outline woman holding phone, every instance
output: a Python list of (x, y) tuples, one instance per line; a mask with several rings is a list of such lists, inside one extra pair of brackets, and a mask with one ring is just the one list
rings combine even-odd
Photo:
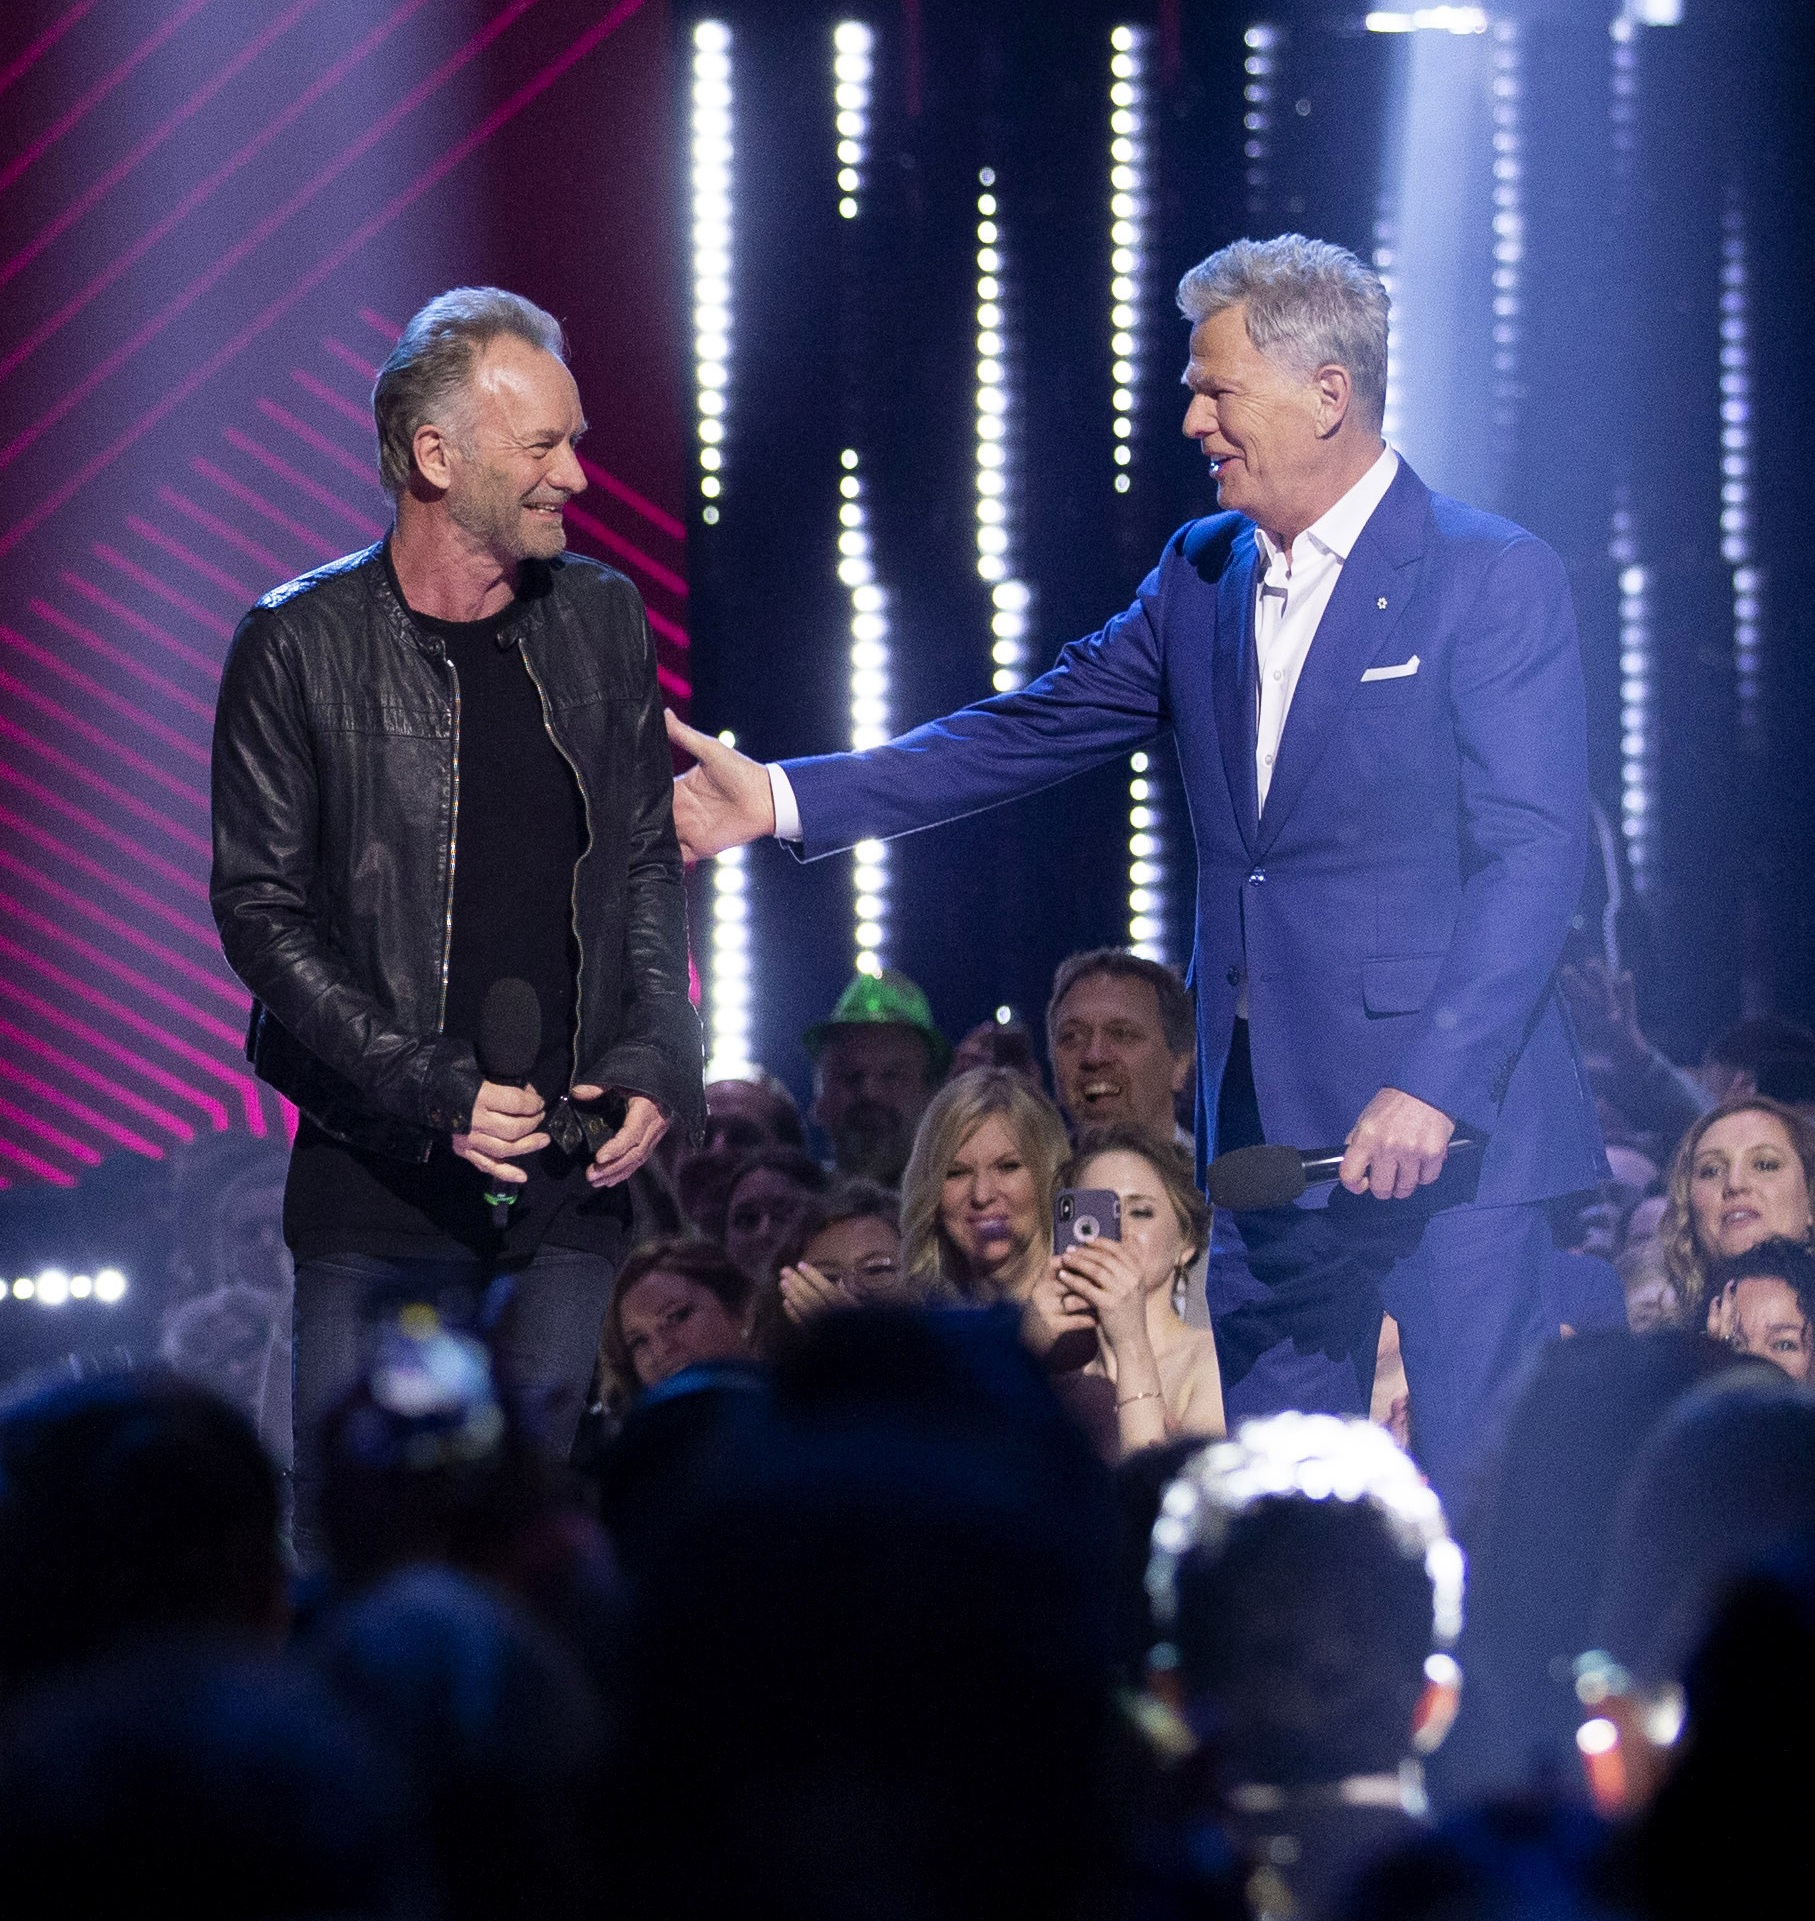
[(1101, 1234), (1075, 1241), (1050, 1259), (1048, 1272), (1036, 1286), (1032, 1307), (1053, 1339), (1084, 1329), (1094, 1329), (1098, 1352), (1090, 1367), (1114, 1384), (1118, 1434), (1124, 1454), (1183, 1435), (1220, 1437), (1226, 1431), (1219, 1366), (1213, 1334), (1186, 1324), (1174, 1307), (1179, 1276), (1193, 1263), (1209, 1232), (1210, 1214), (1183, 1157), (1173, 1145), (1125, 1123), (1085, 1134), (1059, 1176), (1060, 1205), (1069, 1190), (1077, 1213), (1088, 1190), (1108, 1191), (1119, 1199), (1120, 1239)]

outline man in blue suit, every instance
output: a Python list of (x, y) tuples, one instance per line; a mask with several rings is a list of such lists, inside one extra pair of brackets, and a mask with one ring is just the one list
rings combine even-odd
[(1398, 1318), (1418, 1449), (1440, 1491), (1455, 1501), (1522, 1357), (1544, 1337), (1538, 1287), (1551, 1254), (1545, 1200), (1595, 1184), (1604, 1165), (1593, 1108), (1553, 976), (1583, 874), (1588, 820), (1584, 704), (1577, 639), (1563, 567), (1549, 549), (1521, 528), (1432, 493), (1383, 441), (1388, 299), (1378, 276), (1344, 249), (1294, 235), (1228, 246), (1185, 275), (1179, 303), (1192, 323), (1185, 430), (1208, 458), (1223, 512), (1180, 530), (1130, 605), (1023, 691), (982, 702), (871, 751), (759, 766), (673, 721), (669, 733), (700, 762), (676, 786), (676, 826), (696, 857), (771, 831), (802, 842), (807, 857), (921, 828), (1030, 793), (1171, 731), (1189, 795), (1199, 857), (1193, 978), (1197, 992), (1200, 1157), (1256, 1141), (1347, 1148), (1334, 1196), (1223, 1220), (1210, 1285), (1231, 1419), (1284, 1406), (1366, 1413), (1383, 1303)]

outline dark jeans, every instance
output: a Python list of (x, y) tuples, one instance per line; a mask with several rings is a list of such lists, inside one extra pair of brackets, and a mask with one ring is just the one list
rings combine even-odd
[[(1398, 1321), (1411, 1407), (1414, 1449), (1454, 1521), (1467, 1501), (1476, 1466), (1494, 1440), (1523, 1363), (1546, 1339), (1540, 1289), (1553, 1252), (1544, 1204), (1485, 1207), (1473, 1204), (1474, 1155), (1455, 1154), (1436, 1183), (1401, 1203), (1335, 1190), (1326, 1208), (1290, 1207), (1216, 1215), (1207, 1283), (1229, 1423), (1289, 1408), (1367, 1416), (1383, 1309)], [(1243, 1030), (1223, 1084), (1224, 1113), (1217, 1144), (1219, 1152), (1260, 1138)]]
[(552, 1457), (565, 1461), (584, 1408), (617, 1262), (613, 1257), (544, 1244), (527, 1267), (507, 1275), (488, 1295), (478, 1259), (406, 1260), (354, 1255), (305, 1260), (296, 1265), (294, 1323), (294, 1540), (299, 1560), (307, 1565), (321, 1554), (316, 1518), (321, 1478), (318, 1433), (325, 1416), (362, 1375), (380, 1330), (404, 1307), (419, 1302), (435, 1307), (446, 1325), (479, 1332), (482, 1308), (499, 1381), (531, 1406), (541, 1443)]

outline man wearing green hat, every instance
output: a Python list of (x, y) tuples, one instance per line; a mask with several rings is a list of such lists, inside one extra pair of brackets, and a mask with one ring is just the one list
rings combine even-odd
[(810, 1028), (802, 1039), (815, 1066), (815, 1095), (810, 1116), (828, 1135), (839, 1172), (897, 1186), (907, 1165), (919, 1119), (950, 1065), (951, 1048), (933, 1021), (926, 996), (916, 983), (892, 969), (875, 975), (858, 973), (841, 995), (829, 1019)]

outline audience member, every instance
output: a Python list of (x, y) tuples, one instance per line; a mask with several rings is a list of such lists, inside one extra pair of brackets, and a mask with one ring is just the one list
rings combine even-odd
[(1609, 1143), (1628, 1143), (1633, 1137), (1660, 1142), (1665, 1153), (1713, 1102), (1695, 1075), (1669, 1061), (1644, 1034), (1638, 1018), (1635, 982), (1630, 972), (1612, 969), (1596, 955), (1576, 964), (1562, 967), (1559, 977)]
[(1567, 1786), (1576, 1778), (1575, 1732), (1579, 1717), (1570, 1664), (1596, 1639), (1598, 1599), (1609, 1569), (1616, 1513), (1633, 1464), (1651, 1432), (1690, 1387), (1733, 1368), (1733, 1356), (1699, 1332), (1667, 1331), (1636, 1340), (1621, 1332), (1591, 1332), (1544, 1349), (1512, 1406), (1503, 1442), (1463, 1532), (1470, 1556), (1470, 1602), (1460, 1655), (1468, 1678), (1457, 1727), (1435, 1764), (1432, 1787), (1444, 1804)]
[(1699, 1322), (1708, 1310), (1707, 1270), (1712, 1263), (1743, 1252), (1764, 1239), (1782, 1237), (1807, 1243), (1812, 1233), (1811, 1192), (1815, 1192), (1815, 1125), (1776, 1100), (1751, 1095), (1710, 1110), (1684, 1137), (1670, 1170), (1667, 1209), (1660, 1231), (1669, 1269), (1686, 1314)]
[(1195, 1052), (1194, 1016), (1189, 994), (1173, 969), (1121, 949), (1104, 948), (1072, 955), (1057, 968), (1047, 1012), (1047, 1035), (1058, 1101), (1074, 1128), (1084, 1129), (1125, 1122), (1163, 1140), (1179, 1133), (1174, 1105), (1188, 1081)]
[(1621, 1253), (1615, 1265), (1621, 1282), (1628, 1330), (1634, 1334), (1648, 1334), (1661, 1328), (1684, 1325), (1688, 1318), (1676, 1280), (1671, 1273), (1663, 1240), (1653, 1233), (1630, 1243)]
[(404, 1765), (424, 1814), (443, 1921), (571, 1921), (596, 1910), (598, 1862), (593, 1854), (603, 1723), (587, 1677), (566, 1651), (498, 1592), (444, 1567), (410, 1567), (329, 1616), (307, 1649), (321, 1673)]
[(919, 1300), (903, 1271), (898, 1197), (873, 1183), (855, 1180), (842, 1184), (809, 1209), (776, 1256), (777, 1298), (787, 1319), (796, 1325), (829, 1308), (866, 1305), (919, 1305)]
[(1185, 1325), (1176, 1305), (1185, 1275), (1207, 1241), (1211, 1216), (1181, 1152), (1167, 1137), (1157, 1139), (1126, 1123), (1088, 1131), (1056, 1179), (1060, 1188), (1109, 1190), (1120, 1202), (1120, 1238), (1080, 1242), (1055, 1258), (1033, 1290), (1033, 1311), (1053, 1336), (1075, 1329), (1093, 1333), (1097, 1350), (1089, 1366), (1113, 1383), (1120, 1444), (1124, 1452), (1161, 1443), (1174, 1433), (1221, 1436), (1225, 1426), (1214, 1335)]
[(1815, 1395), (1761, 1367), (1748, 1379), (1716, 1380), (1686, 1395), (1644, 1446), (1623, 1497), (1604, 1589), (1604, 1647), (1643, 1693), (1679, 1682), (1689, 1655), (1704, 1633), (1725, 1585), (1782, 1539), (1815, 1525)]
[(276, 1477), (246, 1417), (209, 1393), (164, 1375), (121, 1376), (53, 1386), (10, 1408), (0, 1419), (0, 1681), (7, 1689), (135, 1643), (177, 1636), (208, 1636), (253, 1646), (276, 1643), (287, 1618)]
[(12, 1716), (0, 1754), (0, 1859), (8, 1921), (68, 1921), (68, 1917), (167, 1916), (189, 1921), (430, 1921), (437, 1913), (411, 1801), (397, 1767), (325, 1688), (301, 1669), (198, 1644), (113, 1658), (46, 1686)]
[(1800, 1108), (1815, 1102), (1815, 1030), (1779, 1014), (1745, 1018), (1728, 1028), (1711, 1043), (1704, 1054), (1701, 1077), (1712, 1101), (1724, 1104), (1756, 1094)]
[(806, 1146), (799, 1108), (783, 1082), (757, 1067), (748, 1079), (722, 1079), (705, 1085), (706, 1127), (700, 1142), (690, 1145), (677, 1141), (673, 1172), (674, 1189), (683, 1217), (704, 1238), (723, 1243), (729, 1189), (739, 1168), (749, 1155), (765, 1148)]
[(914, 982), (892, 969), (874, 975), (859, 973), (841, 995), (829, 1019), (808, 1030), (803, 1040), (814, 1067), (814, 1100), (810, 1116), (826, 1134), (837, 1171), (894, 1187), (902, 1180), (920, 1119), (950, 1066), (952, 1048), (933, 1022), (926, 996)]
[(756, 1287), (745, 1270), (712, 1244), (676, 1239), (634, 1250), (617, 1274), (602, 1333), (601, 1358), (615, 1412), (624, 1408), (641, 1392), (690, 1367), (715, 1361), (751, 1359), (750, 1322)]
[(1807, 1383), (1811, 1374), (1811, 1339), (1815, 1326), (1815, 1257), (1804, 1242), (1774, 1237), (1715, 1265), (1709, 1275), (1709, 1334), (1737, 1352), (1768, 1359), (1795, 1381)]
[(1025, 1303), (1051, 1254), (1050, 1209), (1056, 1171), (1069, 1150), (1063, 1126), (1053, 1105), (1010, 1069), (976, 1069), (949, 1082), (927, 1107), (901, 1189), (903, 1256), (908, 1283), (928, 1300), (942, 1297), (978, 1305), (1005, 1300)]
[(754, 1284), (772, 1280), (775, 1253), (789, 1237), (805, 1208), (829, 1186), (827, 1172), (801, 1148), (783, 1148), (759, 1150), (742, 1161), (728, 1189), (723, 1247)]
[(1441, 1741), (1455, 1698), (1457, 1671), (1446, 1651), (1461, 1625), (1462, 1556), (1448, 1535), (1438, 1499), (1387, 1436), (1365, 1421), (1287, 1414), (1245, 1423), (1235, 1438), (1197, 1453), (1162, 1498), (1148, 1579), (1161, 1639), (1153, 1654), (1156, 1685), (1177, 1695), (1185, 1718), (1212, 1760), (1213, 1805), (1204, 1810), (1232, 1827), (1255, 1866), (1248, 1893), (1253, 1911), (1319, 1919), (1334, 1914), (1348, 1884), (1365, 1865), (1417, 1834), (1425, 1812), (1417, 1755)]
[(1017, 1019), (980, 1022), (966, 1033), (954, 1051), (950, 1072), (958, 1074), (980, 1067), (1000, 1067), (1020, 1072), (1044, 1095), (1046, 1088), (1035, 1050), (1033, 1036), (1026, 1023)]

